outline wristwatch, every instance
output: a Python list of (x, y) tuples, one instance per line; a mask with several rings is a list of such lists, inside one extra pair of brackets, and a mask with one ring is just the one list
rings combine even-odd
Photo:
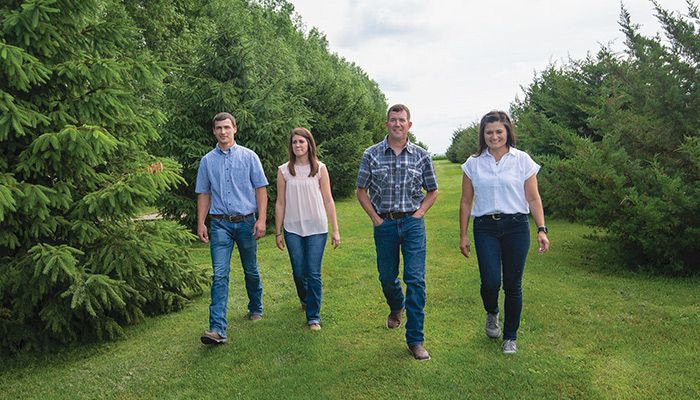
[(537, 228), (537, 231), (538, 233), (542, 232), (546, 234), (548, 233), (548, 228), (545, 226), (541, 226)]

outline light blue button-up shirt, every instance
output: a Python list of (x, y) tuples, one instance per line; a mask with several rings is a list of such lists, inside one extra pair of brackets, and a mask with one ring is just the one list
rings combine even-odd
[(224, 152), (218, 145), (201, 159), (197, 175), (195, 192), (199, 194), (211, 194), (209, 214), (240, 215), (246, 215), (257, 211), (255, 189), (268, 185), (260, 160), (256, 153), (245, 147), (236, 144)]

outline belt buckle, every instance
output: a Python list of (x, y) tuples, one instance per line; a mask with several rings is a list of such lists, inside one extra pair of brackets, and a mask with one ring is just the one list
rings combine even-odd
[(501, 220), (501, 213), (495, 213), (497, 214), (492, 214), (491, 216), (492, 220)]

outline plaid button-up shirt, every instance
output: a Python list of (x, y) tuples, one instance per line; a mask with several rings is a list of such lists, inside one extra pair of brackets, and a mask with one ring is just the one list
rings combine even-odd
[(376, 144), (365, 150), (360, 165), (356, 184), (356, 188), (368, 188), (371, 202), (376, 212), (380, 214), (391, 212), (407, 212), (414, 211), (419, 208), (424, 197), (421, 188), (429, 192), (438, 189), (435, 173), (430, 154), (425, 150), (409, 142), (397, 157), (385, 138), (382, 142)]

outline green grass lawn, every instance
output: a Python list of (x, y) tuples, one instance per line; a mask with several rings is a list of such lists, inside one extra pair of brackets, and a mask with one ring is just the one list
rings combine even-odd
[[(524, 308), (516, 356), (502, 356), (499, 342), (487, 339), (483, 331), (484, 313), (479, 295), (479, 279), (475, 256), (466, 260), (459, 252), (458, 210), (461, 180), (459, 166), (443, 160), (436, 162), (440, 187), (439, 200), (425, 218), (428, 231), (427, 300), (425, 325), (426, 345), (433, 358), (427, 362), (415, 362), (406, 350), (403, 329), (389, 331), (383, 326), (388, 312), (377, 278), (371, 223), (354, 199), (337, 201), (343, 246), (338, 249), (327, 248), (323, 268), (324, 290), (321, 332), (310, 332), (296, 298), (287, 254), (275, 249), (273, 234), (259, 241), (259, 260), (264, 289), (265, 317), (255, 324), (246, 320), (246, 300), (241, 268), (235, 252), (229, 303), (229, 344), (217, 347), (204, 347), (198, 337), (208, 325), (208, 292), (179, 313), (153, 318), (127, 330), (128, 338), (114, 342), (76, 347), (51, 355), (26, 355), (0, 361), (0, 398), (15, 399), (312, 398), (324, 399), (469, 398), (538, 398), (700, 399), (700, 348), (697, 334), (700, 329), (700, 280), (651, 277), (604, 266), (605, 259), (596, 252), (595, 245), (581, 238), (590, 230), (580, 225), (548, 220), (552, 249), (547, 255), (537, 255), (534, 240), (524, 277)], [(208, 246), (200, 245), (193, 247), (200, 267), (209, 270)]]

